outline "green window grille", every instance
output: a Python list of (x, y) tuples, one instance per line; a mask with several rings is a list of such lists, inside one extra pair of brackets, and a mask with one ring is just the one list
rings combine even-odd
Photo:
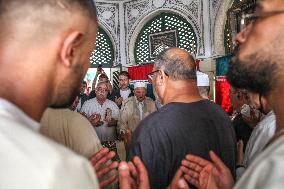
[(135, 44), (134, 53), (136, 64), (145, 63), (149, 63), (153, 62), (155, 58), (150, 56), (149, 37), (150, 34), (173, 30), (176, 30), (177, 34), (177, 47), (186, 49), (188, 51), (196, 55), (197, 49), (197, 38), (195, 33), (190, 23), (184, 18), (176, 14), (172, 13), (164, 12), (155, 17), (146, 23), (142, 29), (138, 36)]
[(108, 34), (100, 27), (99, 26), (96, 43), (96, 47), (94, 51), (91, 54), (90, 61), (92, 69), (93, 68), (97, 67), (98, 64), (102, 64), (104, 68), (110, 68), (113, 66), (114, 58), (114, 50), (112, 42)]

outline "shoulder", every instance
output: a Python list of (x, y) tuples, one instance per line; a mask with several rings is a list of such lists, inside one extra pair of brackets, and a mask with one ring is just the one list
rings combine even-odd
[(145, 102), (152, 105), (155, 105), (155, 101), (150, 98), (151, 97), (146, 97)]
[[(37, 186), (39, 184), (50, 184), (44, 179), (39, 179), (42, 178), (50, 178), (56, 180), (56, 186), (61, 186), (58, 188), (64, 188), (64, 182), (70, 181), (72, 185), (75, 184), (80, 188), (79, 186), (90, 186), (97, 183), (95, 175), (91, 173), (92, 169), (90, 165), (87, 161), (66, 148), (30, 129), (25, 125), (14, 120), (4, 119), (1, 118), (1, 133), (5, 132), (5, 135), (1, 135), (1, 140), (5, 141), (5, 146), (1, 146), (3, 151), (9, 151), (9, 154), (2, 154), (2, 163), (8, 165), (15, 165), (9, 168), (2, 177), (11, 178), (17, 178), (20, 183), (22, 180), (21, 176), (27, 178), (26, 183), (30, 183), (28, 179), (33, 179), (38, 178), (40, 182), (33, 183)], [(9, 123), (9, 127), (14, 127), (14, 131), (8, 131), (12, 129), (5, 129), (3, 122)], [(54, 179), (59, 176), (60, 175), (65, 175), (66, 177), (62, 179)], [(18, 167), (21, 167), (23, 171), (19, 171)], [(14, 134), (16, 133), (22, 137), (18, 137)], [(6, 179), (2, 178), (4, 183)], [(33, 186), (32, 188), (41, 188)], [(76, 174), (81, 176), (77, 177), (76, 178)], [(22, 158), (27, 156), (30, 158)], [(18, 173), (15, 175), (15, 170)], [(11, 160), (11, 153), (13, 157)], [(40, 174), (34, 174), (40, 172)], [(83, 181), (86, 182), (84, 185)]]
[(129, 104), (129, 103), (134, 101), (136, 99), (134, 98), (136, 97), (132, 96), (128, 98), (123, 101), (123, 105), (125, 105)]
[(106, 99), (106, 102), (108, 106), (110, 106), (115, 109), (119, 109), (115, 102), (112, 101), (108, 99)]
[(145, 100), (149, 102), (153, 102), (154, 104), (154, 100), (151, 98), (150, 97), (146, 97), (146, 99)]
[(98, 103), (97, 102), (96, 98), (91, 98), (93, 99), (90, 99), (86, 101), (85, 102), (83, 106), (88, 106), (94, 104)]
[(265, 149), (253, 162), (248, 168), (235, 187), (235, 188), (239, 189), (244, 188), (258, 188), (262, 189), (267, 188), (283, 188), (284, 183), (283, 176), (284, 162), (283, 164), (284, 150), (284, 138), (283, 136), (277, 140)]
[(274, 128), (276, 125), (276, 118), (274, 113), (272, 112), (269, 113), (263, 117), (263, 118), (259, 123), (256, 128), (257, 129), (265, 129)]

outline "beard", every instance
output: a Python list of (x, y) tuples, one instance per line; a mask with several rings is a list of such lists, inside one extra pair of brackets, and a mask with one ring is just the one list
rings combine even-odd
[(82, 67), (77, 67), (74, 72), (70, 75), (70, 77), (65, 78), (60, 84), (56, 95), (55, 100), (50, 106), (52, 108), (58, 109), (61, 108), (66, 108), (70, 107), (73, 103), (77, 95), (78, 96), (80, 93), (80, 87), (83, 76), (83, 74), (82, 70), (79, 69)]
[[(61, 91), (58, 93), (56, 102), (49, 106), (52, 108), (58, 109), (62, 108), (66, 108), (70, 107), (73, 103), (77, 95), (78, 96), (80, 93), (80, 91), (77, 87), (76, 89), (74, 84), (70, 90), (70, 85), (68, 89), (66, 85), (64, 86), (59, 86), (61, 87)], [(78, 84), (77, 86), (79, 86)]]
[(246, 89), (252, 92), (260, 94), (265, 96), (272, 91), (275, 84), (275, 76), (277, 72), (277, 63), (273, 61), (273, 57), (275, 60), (275, 57), (264, 56), (268, 54), (268, 53), (259, 52), (252, 55), (246, 60), (239, 60), (239, 56), (235, 56), (232, 60), (229, 65), (228, 71), (226, 75), (229, 82), (234, 88), (242, 89)]

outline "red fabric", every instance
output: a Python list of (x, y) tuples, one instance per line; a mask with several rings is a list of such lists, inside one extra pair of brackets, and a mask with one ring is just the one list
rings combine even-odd
[(201, 60), (197, 59), (195, 61), (196, 66), (196, 70), (200, 71), (200, 66)]
[(153, 64), (146, 64), (148, 65), (138, 66), (128, 67), (128, 70), (130, 77), (131, 80), (148, 80), (147, 75), (152, 72), (153, 66)]
[(233, 111), (233, 110), (230, 105), (230, 99), (229, 94), (230, 86), (225, 76), (219, 76), (221, 77), (217, 77), (216, 84), (216, 103), (220, 105), (223, 109), (225, 111), (229, 114), (231, 115)]

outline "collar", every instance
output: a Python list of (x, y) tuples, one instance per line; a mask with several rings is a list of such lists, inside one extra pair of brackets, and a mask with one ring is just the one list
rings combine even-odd
[(15, 119), (19, 122), (27, 126), (31, 129), (38, 132), (40, 127), (40, 124), (31, 118), (18, 107), (14, 104), (7, 100), (3, 98), (0, 98), (0, 111), (6, 113), (7, 115), (13, 119)]
[(143, 106), (144, 104), (144, 102), (145, 100), (141, 102), (138, 101), (135, 95), (135, 101), (138, 105), (140, 102)]

